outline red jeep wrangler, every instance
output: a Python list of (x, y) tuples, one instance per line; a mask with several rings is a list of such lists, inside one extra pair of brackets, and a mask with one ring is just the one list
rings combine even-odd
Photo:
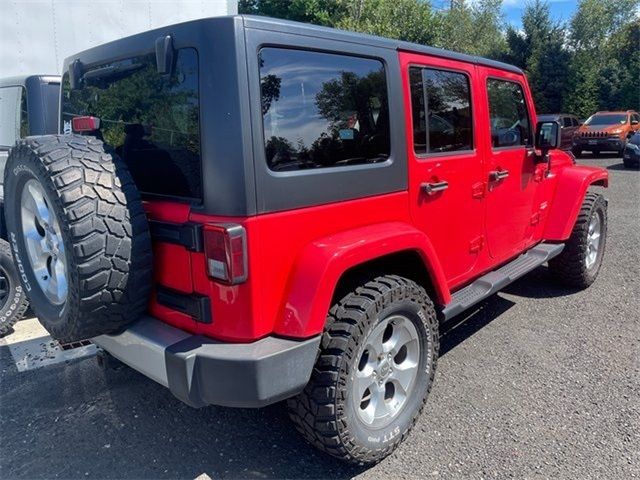
[(24, 139), (12, 150), (5, 173), (6, 217), (15, 258), (36, 314), (54, 337), (67, 341), (91, 337), (102, 349), (161, 384), (187, 404), (258, 407), (286, 399), (294, 422), (307, 441), (333, 455), (357, 463), (380, 461), (405, 438), (423, 407), (437, 368), (440, 323), (460, 313), (547, 261), (551, 271), (567, 284), (581, 289), (593, 283), (602, 262), (607, 224), (606, 199), (588, 190), (591, 185), (608, 186), (606, 170), (576, 165), (571, 156), (558, 150), (559, 124), (552, 122), (538, 124), (524, 72), (510, 65), (408, 43), (272, 19), (237, 16), (199, 20), (147, 32), (82, 52), (65, 60), (60, 118), (65, 134)]

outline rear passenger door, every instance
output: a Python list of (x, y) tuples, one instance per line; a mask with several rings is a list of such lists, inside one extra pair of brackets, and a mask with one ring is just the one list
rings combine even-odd
[(530, 93), (522, 75), (489, 68), (479, 67), (483, 78), (485, 101), (488, 114), (489, 130), (483, 133), (491, 140), (485, 153), (486, 159), (485, 179), (488, 183), (486, 225), (489, 249), (494, 263), (500, 263), (518, 254), (533, 242), (534, 227), (540, 219), (540, 210), (545, 205), (536, 205), (536, 192), (539, 185), (544, 179), (542, 164), (537, 164), (533, 145), (535, 120)]
[(485, 247), (483, 232), (483, 197), (484, 193), (483, 170), (476, 141), (474, 65), (421, 55), (401, 54), (401, 62), (405, 79), (405, 99), (407, 106), (409, 138), (408, 144), (410, 205), (413, 222), (427, 234), (438, 256), (450, 287), (454, 287), (468, 279)]

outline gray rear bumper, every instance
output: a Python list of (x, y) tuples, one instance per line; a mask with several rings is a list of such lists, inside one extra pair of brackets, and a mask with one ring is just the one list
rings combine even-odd
[(95, 337), (92, 341), (121, 361), (169, 389), (177, 398), (194, 407), (201, 407), (209, 404), (238, 407), (259, 407), (271, 404), (299, 393), (309, 380), (319, 347), (320, 336), (300, 341), (271, 337), (267, 337), (252, 343), (239, 344), (219, 342), (204, 336), (191, 334), (168, 325), (152, 317), (143, 317), (120, 334)]

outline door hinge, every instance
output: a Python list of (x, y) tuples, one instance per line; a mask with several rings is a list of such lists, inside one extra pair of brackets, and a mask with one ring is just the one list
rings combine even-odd
[(470, 241), (470, 253), (476, 253), (480, 251), (483, 248), (484, 244), (484, 236), (480, 236)]
[(537, 225), (540, 221), (540, 212), (535, 212), (531, 217), (530, 221), (531, 225)]
[(485, 197), (486, 193), (486, 189), (487, 185), (486, 182), (478, 182), (472, 185), (472, 198), (476, 199), (480, 199)]

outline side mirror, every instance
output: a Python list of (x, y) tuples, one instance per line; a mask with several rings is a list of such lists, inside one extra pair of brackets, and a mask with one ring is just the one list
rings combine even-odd
[(544, 152), (548, 152), (549, 150), (556, 149), (561, 145), (561, 127), (559, 123), (555, 121), (544, 121), (542, 122), (538, 122), (536, 129), (535, 146)]
[(541, 151), (541, 155), (536, 157), (537, 161), (547, 163), (546, 175), (548, 176), (551, 171), (551, 160), (548, 151), (559, 148), (561, 144), (561, 130), (559, 122), (553, 121), (543, 121), (536, 124), (535, 146)]

